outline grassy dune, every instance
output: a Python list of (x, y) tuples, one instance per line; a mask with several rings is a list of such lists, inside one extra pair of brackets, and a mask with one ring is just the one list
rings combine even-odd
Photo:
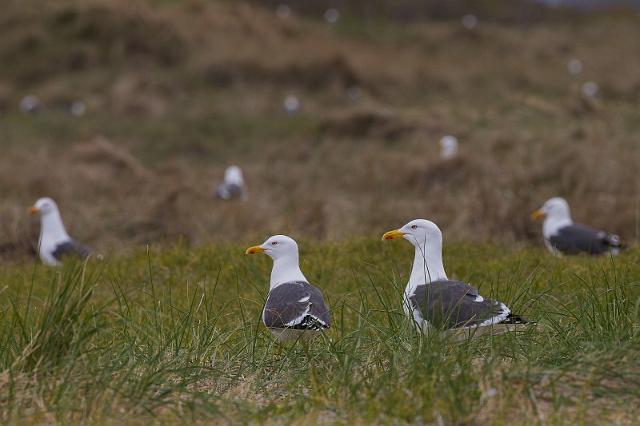
[(400, 297), (410, 267), (410, 246), (364, 239), (341, 243), (301, 244), (302, 267), (310, 280), (325, 290), (334, 320), (333, 329), (307, 347), (299, 344), (278, 350), (259, 320), (267, 289), (270, 262), (266, 256), (243, 256), (243, 247), (208, 245), (193, 251), (182, 247), (135, 252), (125, 257), (48, 269), (32, 262), (9, 264), (0, 271), (0, 422), (9, 423), (72, 422), (118, 424), (180, 423), (191, 420), (209, 424), (334, 422), (352, 424), (382, 423), (489, 424), (633, 424), (640, 414), (640, 371), (636, 360), (640, 357), (640, 252), (634, 249), (615, 259), (553, 258), (541, 249), (510, 250), (488, 245), (449, 245), (445, 251), (445, 264), (451, 277), (471, 281), (484, 293), (506, 301), (515, 311), (540, 322), (543, 329), (522, 334), (481, 338), (455, 343), (441, 335), (419, 336), (402, 317)]

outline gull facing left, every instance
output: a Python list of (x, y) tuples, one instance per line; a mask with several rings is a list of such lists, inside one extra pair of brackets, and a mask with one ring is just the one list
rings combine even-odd
[(43, 263), (50, 266), (59, 266), (63, 261), (65, 257), (74, 257), (86, 258), (91, 254), (91, 250), (87, 247), (74, 241), (68, 234), (65, 228), (57, 205), (53, 199), (45, 197), (37, 200), (34, 206), (29, 209), (29, 214), (40, 214), (41, 229), (38, 246), (38, 253)]
[(273, 265), (270, 281), (270, 288), (263, 312), (263, 322), (272, 334), (281, 342), (299, 340), (308, 340), (318, 335), (324, 330), (330, 327), (331, 320), (328, 308), (326, 307), (322, 293), (317, 287), (311, 285), (300, 269), (299, 264), (298, 244), (291, 238), (284, 235), (276, 235), (269, 238), (261, 245), (250, 247), (246, 250), (245, 254), (265, 253), (273, 259)]
[(405, 239), (415, 246), (415, 252), (413, 266), (404, 294), (403, 303), (405, 312), (423, 332), (427, 332), (433, 327), (449, 330), (469, 330), (480, 329), (477, 334), (483, 334), (485, 330), (495, 334), (501, 332), (508, 331), (509, 327), (494, 327), (498, 325), (512, 325), (529, 323), (525, 319), (513, 313), (504, 303), (481, 296), (476, 288), (464, 282), (449, 280), (445, 272), (442, 259), (442, 232), (432, 221), (417, 219), (408, 223), (401, 228), (383, 234), (382, 240)]
[(215, 189), (215, 196), (220, 199), (227, 201), (239, 198), (245, 202), (248, 198), (247, 188), (244, 179), (242, 170), (239, 166), (232, 165), (225, 170), (224, 181)]

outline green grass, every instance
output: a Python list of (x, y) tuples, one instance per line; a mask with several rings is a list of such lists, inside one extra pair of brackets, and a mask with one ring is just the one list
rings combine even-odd
[(402, 316), (400, 298), (412, 258), (409, 246), (364, 239), (340, 243), (302, 244), (302, 267), (309, 279), (323, 289), (332, 309), (334, 327), (307, 347), (299, 344), (278, 349), (260, 321), (261, 310), (268, 288), (269, 258), (244, 255), (240, 246), (208, 246), (197, 249), (176, 248), (136, 253), (86, 265), (73, 264), (50, 270), (35, 262), (6, 265), (0, 273), (0, 420), (4, 423), (120, 423), (179, 423), (192, 420), (223, 423), (276, 422), (316, 423), (322, 421), (350, 423), (538, 424), (543, 421), (557, 424), (631, 422), (638, 416), (640, 395), (640, 273), (639, 252), (633, 249), (617, 259), (553, 258), (542, 250), (524, 249), (514, 251), (486, 245), (449, 245), (444, 256), (451, 277), (472, 281), (482, 292), (507, 302), (517, 312), (539, 321), (543, 329), (518, 335), (481, 338), (455, 343), (438, 334), (419, 336)]

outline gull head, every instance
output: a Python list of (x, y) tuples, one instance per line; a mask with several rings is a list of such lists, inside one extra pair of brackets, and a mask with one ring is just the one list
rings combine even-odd
[(57, 205), (53, 199), (46, 197), (37, 200), (33, 206), (29, 208), (28, 212), (33, 215), (38, 213), (42, 217), (47, 215), (58, 211)]
[(298, 254), (298, 246), (295, 240), (285, 235), (275, 235), (268, 238), (265, 242), (260, 245), (249, 247), (245, 252), (245, 254), (252, 254), (263, 253), (268, 255), (274, 260), (289, 257), (297, 258)]
[(228, 167), (225, 171), (224, 182), (230, 184), (234, 184), (242, 187), (244, 181), (243, 176), (242, 170), (237, 165), (233, 165)]
[(410, 242), (415, 246), (423, 247), (427, 245), (442, 245), (442, 233), (436, 224), (428, 220), (422, 219), (416, 219), (409, 222), (400, 228), (385, 233), (382, 237), (383, 240), (390, 240), (402, 238)]
[(570, 219), (570, 211), (569, 206), (567, 202), (564, 198), (559, 197), (555, 197), (546, 201), (541, 208), (533, 212), (531, 216), (533, 220), (539, 220), (544, 218), (557, 219), (559, 220)]

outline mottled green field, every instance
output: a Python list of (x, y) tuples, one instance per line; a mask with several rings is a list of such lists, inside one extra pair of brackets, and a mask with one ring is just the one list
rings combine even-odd
[(384, 243), (372, 238), (339, 243), (301, 243), (302, 268), (310, 280), (324, 290), (334, 318), (334, 328), (308, 346), (277, 347), (259, 319), (268, 287), (270, 260), (265, 256), (244, 256), (242, 246), (206, 246), (195, 250), (182, 247), (135, 252), (126, 256), (49, 270), (35, 261), (5, 264), (0, 271), (0, 422), (12, 424), (36, 423), (133, 424), (200, 422), (210, 424), (271, 423), (408, 424), (633, 424), (640, 415), (640, 251), (632, 249), (619, 258), (553, 258), (541, 249), (510, 250), (486, 245), (449, 245), (445, 250), (445, 264), (451, 278), (467, 280), (479, 287), (482, 293), (505, 301), (517, 312), (540, 322), (539, 329), (516, 335), (478, 338), (456, 343), (437, 333), (424, 338), (413, 331), (402, 315), (400, 296), (410, 267), (412, 248), (403, 243)]

